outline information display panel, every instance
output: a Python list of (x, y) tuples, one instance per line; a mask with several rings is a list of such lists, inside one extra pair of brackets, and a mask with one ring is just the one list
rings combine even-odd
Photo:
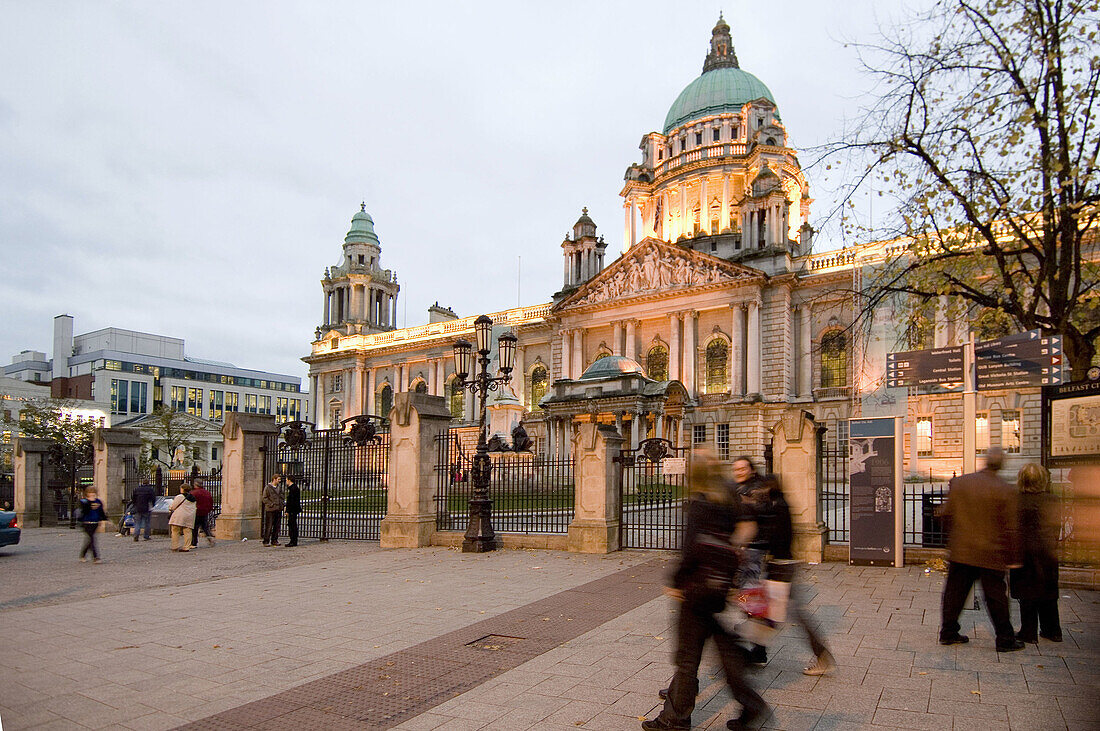
[(872, 419), (851, 419), (849, 441), (850, 452), (849, 471), (850, 503), (850, 564), (879, 566), (888, 565), (901, 566), (903, 562), (901, 521), (902, 515), (902, 490), (898, 465), (898, 448), (900, 444), (897, 418), (876, 418)]

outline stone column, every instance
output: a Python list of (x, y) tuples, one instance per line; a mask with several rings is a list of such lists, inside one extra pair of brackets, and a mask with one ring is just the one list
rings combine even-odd
[(142, 442), (139, 432), (134, 429), (108, 429), (98, 428), (94, 435), (93, 482), (98, 496), (103, 502), (108, 515), (114, 518), (123, 514), (126, 500), (124, 479), (127, 475), (126, 462), (131, 461), (131, 470), (136, 470), (142, 447)]
[(747, 359), (747, 393), (759, 395), (761, 391), (761, 375), (760, 371), (761, 361), (760, 304), (759, 300), (750, 300), (748, 304), (748, 319), (747, 328), (748, 336)]
[(638, 239), (637, 234), (637, 229), (638, 207), (636, 197), (631, 196), (629, 200), (630, 210), (630, 235), (631, 245), (636, 244)]
[(708, 185), (705, 175), (700, 182), (700, 229), (705, 233), (710, 233), (709, 203), (707, 193)]
[(695, 368), (697, 360), (695, 330), (697, 314), (694, 310), (683, 313), (683, 356), (684, 360), (681, 379), (691, 398), (696, 398), (696, 387)]
[(735, 398), (742, 397), (745, 393), (744, 389), (745, 359), (744, 336), (745, 306), (741, 303), (736, 303), (731, 306), (732, 314), (732, 327), (731, 331), (732, 339), (732, 351), (731, 396)]
[(654, 413), (655, 429), (655, 437), (662, 440), (665, 436), (664, 424), (665, 418), (663, 412), (658, 411)]
[(812, 392), (812, 313), (810, 304), (804, 304), (799, 308), (800, 318), (800, 335), (799, 350), (801, 354), (799, 384), (799, 395), (804, 398), (812, 398)]
[(392, 310), (392, 324), (396, 329), (398, 318), (398, 312), (397, 297), (391, 294), (390, 298)]
[(556, 459), (557, 450), (556, 449), (556, 436), (555, 419), (548, 416), (545, 418), (546, 434), (546, 455), (548, 459)]
[(515, 360), (512, 380), (510, 384), (520, 404), (526, 403), (525, 392), (526, 394), (526, 368), (525, 347), (519, 345), (516, 349)]
[(571, 339), (569, 331), (565, 329), (561, 329), (561, 334), (560, 379), (571, 379), (570, 368), (572, 358), (570, 345)]
[(571, 368), (572, 378), (576, 379), (580, 377), (584, 369), (583, 346), (583, 329), (579, 328), (573, 331), (572, 363)]
[(617, 321), (612, 324), (613, 335), (612, 336), (613, 341), (612, 348), (612, 353), (616, 356), (623, 356), (622, 340), (623, 332), (622, 322)]
[(618, 466), (612, 461), (623, 447), (623, 438), (611, 428), (593, 423), (587, 423), (580, 426), (573, 440), (573, 452), (576, 456), (574, 471), (576, 488), (575, 516), (568, 529), (568, 550), (573, 552), (594, 553), (609, 553), (621, 547), (619, 516)]
[(222, 480), (221, 512), (216, 523), (217, 537), (221, 539), (238, 540), (245, 538), (256, 539), (260, 534), (262, 512), (261, 499), (264, 482), (264, 454), (263, 449), (267, 435), (279, 433), (273, 416), (232, 412), (226, 415), (226, 422), (222, 429), (224, 440)]
[(17, 437), (14, 441), (14, 509), (18, 523), (24, 528), (41, 526), (41, 498), (44, 476), (44, 469), (51, 444), (51, 440), (22, 437)]
[(375, 402), (376, 394), (376, 387), (377, 368), (369, 368), (367, 371), (367, 414), (376, 415), (376, 406)]
[(680, 223), (678, 235), (682, 235), (688, 232), (688, 228), (686, 215), (687, 211), (686, 200), (688, 192), (688, 187), (686, 183), (679, 186), (680, 214)]
[(631, 437), (629, 447), (631, 449), (636, 449), (645, 436), (643, 423), (644, 419), (642, 410), (638, 410), (633, 413), (631, 423)]
[(624, 209), (624, 220), (623, 243), (623, 252), (627, 251), (631, 246), (633, 242), (631, 240), (631, 207), (629, 201), (625, 201), (623, 205)]
[(330, 315), (331, 291), (324, 291), (324, 311), (323, 324), (327, 325), (330, 320)]
[(635, 332), (636, 320), (630, 319), (625, 322), (626, 328), (624, 354), (628, 359), (636, 360), (636, 339)]
[(396, 381), (394, 392), (395, 399), (397, 393), (406, 392), (407, 390), (407, 373), (405, 363), (397, 366)]
[(310, 389), (308, 403), (308, 419), (314, 423), (318, 423), (318, 406), (321, 400), (318, 392), (320, 380), (317, 375), (309, 375), (310, 383)]
[(682, 357), (680, 332), (681, 318), (681, 313), (676, 312), (669, 314), (670, 336), (670, 340), (668, 366), (668, 376), (670, 380), (680, 380), (680, 368)]
[(381, 524), (380, 547), (385, 548), (410, 548), (428, 546), (435, 528), (435, 507), (436, 483), (435, 466), (437, 437), (446, 432), (451, 420), (444, 398), (421, 393), (405, 392), (395, 396), (394, 406), (389, 415), (390, 421), (390, 450), (388, 462), (387, 513)]
[(723, 181), (721, 205), (720, 218), (720, 230), (725, 231), (730, 228), (729, 205), (729, 175), (723, 175)]

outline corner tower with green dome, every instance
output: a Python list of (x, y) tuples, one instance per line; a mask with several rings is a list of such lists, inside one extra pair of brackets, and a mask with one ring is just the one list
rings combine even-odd
[(712, 35), (702, 74), (686, 86), (670, 106), (661, 132), (651, 132), (641, 139), (642, 161), (627, 168), (622, 195), (624, 199), (624, 251), (649, 236), (735, 260), (780, 254), (790, 257), (808, 253), (813, 231), (808, 221), (812, 199), (795, 151), (787, 146), (787, 136), (773, 93), (759, 78), (741, 68), (733, 46), (729, 24), (720, 16)]
[(374, 220), (366, 211), (364, 202), (352, 218), (351, 227), (344, 239), (342, 260), (335, 265), (326, 269), (322, 282), (324, 297), (323, 323), (317, 330), (318, 340), (333, 332), (341, 335), (368, 334), (396, 329), (397, 300), (400, 289), (395, 272), (382, 268), (380, 263), (381, 243), (374, 229)]

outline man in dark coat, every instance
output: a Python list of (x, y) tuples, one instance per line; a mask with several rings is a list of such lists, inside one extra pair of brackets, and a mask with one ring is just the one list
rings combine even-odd
[(287, 518), (287, 530), (290, 541), (285, 545), (288, 547), (294, 547), (298, 545), (298, 516), (301, 510), (300, 489), (292, 477), (286, 477), (286, 495), (285, 510)]
[(940, 512), (949, 523), (949, 566), (942, 599), (942, 612), (939, 644), (948, 645), (968, 642), (970, 638), (959, 633), (959, 617), (967, 596), (975, 581), (980, 581), (989, 614), (995, 630), (997, 652), (1006, 652), (1022, 649), (1025, 645), (1016, 638), (1011, 624), (1005, 581), (1005, 570), (1019, 565), (1018, 507), (1016, 491), (997, 475), (1003, 462), (1003, 452), (995, 446), (987, 452), (984, 470), (954, 478), (950, 484), (948, 498)]
[(139, 539), (139, 534), (144, 526), (144, 537), (146, 541), (151, 540), (151, 511), (156, 498), (153, 486), (148, 484), (142, 484), (135, 488), (131, 497), (131, 508), (134, 520), (133, 539), (136, 543)]

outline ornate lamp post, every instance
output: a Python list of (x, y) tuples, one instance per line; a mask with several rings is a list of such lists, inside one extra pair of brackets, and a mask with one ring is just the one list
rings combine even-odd
[(509, 383), (514, 365), (517, 339), (513, 333), (504, 333), (498, 340), (499, 365), (502, 376), (493, 377), (488, 374), (489, 358), (493, 323), (489, 317), (482, 315), (474, 322), (477, 360), (476, 368), (469, 379), (471, 371), (472, 344), (462, 338), (453, 344), (455, 369), (459, 387), (466, 388), (480, 398), (479, 411), (479, 436), (472, 471), (473, 495), (469, 504), (469, 520), (462, 547), (463, 552), (486, 552), (496, 549), (496, 539), (491, 520), (491, 502), (488, 495), (491, 468), (486, 427), (486, 411), (488, 392), (497, 390), (500, 384)]

